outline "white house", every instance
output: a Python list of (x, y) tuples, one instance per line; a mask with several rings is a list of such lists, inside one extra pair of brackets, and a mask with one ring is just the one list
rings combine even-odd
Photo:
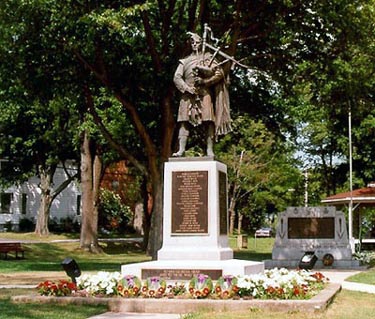
[[(4, 231), (11, 222), (13, 230), (17, 230), (20, 219), (25, 218), (35, 221), (40, 203), (40, 189), (38, 188), (39, 178), (33, 177), (26, 182), (19, 186), (14, 186), (4, 189), (0, 187), (0, 231)], [(70, 217), (75, 220), (80, 219), (81, 209), (81, 192), (78, 182), (73, 181), (56, 197), (52, 204), (49, 217), (58, 221), (62, 218)], [(62, 167), (58, 167), (54, 176), (53, 184), (56, 188), (68, 178), (67, 175)], [(67, 166), (70, 175), (75, 175), (77, 168), (72, 163)], [(0, 170), (1, 168), (1, 161), (5, 161), (0, 159)]]

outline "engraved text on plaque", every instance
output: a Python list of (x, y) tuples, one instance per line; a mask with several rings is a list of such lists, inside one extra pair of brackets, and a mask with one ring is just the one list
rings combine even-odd
[(199, 234), (208, 234), (208, 171), (178, 171), (176, 172), (172, 172), (172, 235)]

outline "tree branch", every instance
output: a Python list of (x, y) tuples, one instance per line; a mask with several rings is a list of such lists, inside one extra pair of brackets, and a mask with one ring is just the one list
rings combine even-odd
[(146, 11), (141, 11), (141, 16), (146, 36), (146, 41), (148, 45), (150, 54), (153, 62), (154, 66), (156, 72), (159, 73), (162, 71), (162, 64), (160, 60), (159, 55), (156, 48), (155, 40), (152, 34), (152, 28), (151, 28), (149, 19)]
[(78, 177), (78, 171), (76, 174), (72, 175), (68, 175), (68, 179), (67, 179), (57, 187), (57, 189), (53, 191), (52, 195), (51, 193), (51, 198), (52, 198), (51, 202), (69, 185), (74, 179)]
[(112, 148), (119, 152), (119, 154), (130, 161), (143, 175), (147, 176), (148, 173), (146, 168), (126, 149), (119, 143), (115, 141), (112, 135), (106, 128), (102, 120), (96, 111), (94, 104), (92, 100), (92, 97), (87, 87), (85, 87), (85, 93), (88, 100), (88, 109), (90, 113), (93, 117), (95, 123), (99, 128), (101, 132)]

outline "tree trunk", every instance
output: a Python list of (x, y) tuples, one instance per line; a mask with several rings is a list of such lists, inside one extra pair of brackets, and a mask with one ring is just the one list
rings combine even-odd
[(81, 175), (82, 197), (82, 218), (80, 240), (80, 248), (95, 253), (97, 253), (102, 251), (98, 243), (98, 198), (100, 178), (102, 164), (98, 155), (95, 155), (93, 160), (90, 148), (90, 139), (87, 132), (84, 132), (83, 141), (81, 147)]
[(235, 211), (230, 209), (228, 210), (229, 212), (229, 234), (232, 235), (233, 235), (234, 231), (235, 215)]
[(235, 208), (236, 202), (234, 196), (234, 194), (230, 199), (229, 208), (228, 206), (229, 216), (229, 234), (232, 235), (233, 235), (234, 230), (235, 218)]
[(237, 231), (239, 236), (242, 232), (242, 223), (243, 215), (242, 213), (238, 213), (238, 229)]
[(152, 202), (150, 206), (151, 195), (149, 191), (148, 186), (147, 180), (144, 176), (142, 182), (141, 187), (141, 191), (143, 202), (143, 224), (142, 222), (143, 230), (143, 250), (147, 250), (149, 239), (151, 226), (151, 222)]
[(41, 198), (40, 205), (38, 210), (35, 230), (35, 234), (42, 236), (49, 236), (49, 231), (48, 224), (50, 208), (53, 200), (52, 191), (52, 182), (56, 167), (55, 165), (49, 166), (46, 168), (41, 165), (39, 167), (40, 186), (41, 194)]
[(151, 219), (151, 226), (149, 239), (148, 246), (148, 254), (152, 257), (153, 261), (157, 259), (157, 251), (161, 248), (162, 244), (163, 234), (163, 183), (160, 177), (158, 181), (154, 181), (153, 190), (153, 207)]

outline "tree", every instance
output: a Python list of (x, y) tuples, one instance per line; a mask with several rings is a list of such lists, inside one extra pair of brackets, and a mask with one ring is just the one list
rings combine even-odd
[(321, 10), (315, 13), (321, 20), (320, 24), (324, 27), (327, 39), (321, 46), (321, 53), (316, 60), (303, 61), (298, 65), (294, 79), (292, 78), (293, 87), (292, 92), (299, 97), (299, 105), (296, 109), (295, 118), (299, 118), (302, 124), (299, 131), (303, 139), (299, 140), (306, 156), (305, 161), (309, 163), (312, 180), (318, 180), (317, 191), (314, 202), (319, 203), (321, 196), (328, 195), (344, 189), (348, 189), (349, 154), (348, 131), (348, 117), (351, 110), (353, 130), (352, 134), (354, 149), (353, 157), (354, 179), (354, 185), (360, 185), (373, 179), (373, 168), (372, 153), (367, 142), (372, 138), (372, 106), (374, 83), (374, 28), (372, 27), (374, 18), (374, 1), (349, 2), (343, 1), (335, 3), (340, 11), (340, 15), (327, 15)]
[(0, 131), (1, 137), (0, 156), (8, 159), (7, 168), (2, 171), (2, 180), (11, 183), (21, 182), (32, 175), (40, 177), (41, 203), (38, 213), (35, 232), (40, 235), (49, 235), (48, 224), (49, 210), (53, 200), (76, 176), (71, 176), (64, 182), (53, 189), (52, 181), (57, 165), (69, 159), (75, 159), (76, 155), (72, 140), (73, 131), (77, 118), (73, 108), (68, 107), (75, 103), (64, 91), (67, 85), (62, 76), (61, 69), (55, 67), (56, 63), (62, 65), (67, 62), (66, 56), (51, 46), (47, 34), (40, 32), (39, 26), (47, 22), (40, 6), (30, 7), (21, 5), (15, 14), (13, 1), (5, 1), (0, 6), (1, 29), (0, 36), (0, 57), (2, 61), (0, 73), (1, 78), (0, 93), (0, 102), (2, 112), (0, 116)]
[[(5, 0), (0, 4), (10, 17), (14, 8), (23, 14), (22, 19), (6, 26), (2, 32), (13, 34), (16, 27), (20, 37), (14, 40), (27, 51), (31, 48), (30, 57), (38, 56), (40, 43), (45, 44), (39, 50), (51, 50), (56, 54), (49, 57), (36, 74), (50, 74), (47, 64), (57, 71), (62, 64), (71, 66), (64, 69), (64, 76), (58, 73), (65, 92), (78, 92), (70, 87), (78, 86), (79, 80), (93, 90), (94, 107), (90, 109), (91, 114), (109, 144), (144, 176), (153, 198), (152, 233), (148, 251), (155, 257), (162, 240), (162, 163), (170, 156), (173, 143), (175, 121), (174, 115), (177, 102), (174, 98), (175, 89), (172, 80), (172, 73), (179, 59), (188, 53), (184, 34), (188, 31), (201, 33), (204, 23), (208, 23), (220, 39), (220, 45), (228, 54), (245, 58), (242, 62), (251, 66), (253, 74), (257, 75), (258, 81), (248, 81), (245, 71), (235, 70), (231, 87), (233, 108), (240, 113), (248, 113), (257, 120), (261, 120), (269, 131), (283, 143), (296, 137), (296, 126), (300, 119), (294, 108), (299, 100), (293, 89), (300, 81), (299, 76), (315, 81), (309, 72), (322, 71), (320, 79), (324, 79), (324, 74), (329, 74), (330, 70), (322, 68), (304, 68), (317, 60), (317, 66), (332, 65), (329, 58), (346, 49), (342, 44), (346, 43), (343, 30), (349, 34), (349, 29), (357, 24), (358, 12), (363, 12), (361, 8), (366, 8), (368, 17), (372, 17), (371, 8), (373, 2), (361, 1), (354, 3), (340, 0), (328, 1), (243, 1), (239, 0), (209, 1), (100, 1), (45, 0), (41, 1), (31, 0), (25, 1)], [(122, 115), (131, 125), (132, 137), (124, 142), (113, 135), (103, 114), (114, 107), (113, 97), (121, 104)], [(97, 98), (104, 93), (112, 97), (107, 104)], [(29, 27), (42, 37), (27, 37)], [(230, 66), (228, 62), (224, 67), (228, 73)], [(272, 94), (276, 89), (278, 98)], [(134, 144), (126, 143), (137, 140)]]
[[(263, 220), (266, 214), (271, 214), (286, 207), (286, 205), (292, 203), (287, 199), (288, 189), (297, 188), (300, 174), (295, 168), (295, 164), (293, 161), (293, 153), (285, 148), (284, 143), (278, 143), (278, 141), (272, 133), (268, 131), (263, 123), (259, 121), (255, 121), (246, 116), (237, 116), (233, 123), (234, 129), (232, 133), (221, 140), (217, 146), (219, 158), (228, 165), (229, 195), (229, 211), (230, 217), (229, 230), (232, 235), (234, 228), (235, 220), (238, 220), (238, 233), (241, 233), (242, 227), (241, 223), (244, 215), (249, 216), (259, 214), (259, 222)], [(260, 205), (250, 205), (254, 203), (260, 204), (260, 197), (266, 202)], [(258, 207), (264, 207), (263, 211)], [(253, 206), (259, 208), (251, 209)]]
[[(195, 1), (189, 5), (181, 1), (137, 4), (118, 2), (104, 3), (99, 5), (90, 2), (85, 4), (68, 1), (70, 6), (56, 2), (51, 15), (51, 26), (55, 28), (54, 33), (60, 35), (59, 42), (65, 50), (70, 52), (104, 89), (111, 93), (121, 103), (125, 116), (129, 117), (142, 144), (130, 152), (129, 147), (113, 139), (100, 117), (96, 117), (96, 109), (90, 109), (103, 134), (114, 148), (146, 177), (150, 186), (154, 203), (153, 216), (152, 238), (149, 249), (154, 257), (161, 244), (162, 212), (162, 165), (171, 153), (174, 124), (173, 99), (174, 87), (171, 81), (170, 68), (182, 54), (186, 42), (179, 36), (189, 30), (194, 31), (199, 23), (194, 14), (199, 8)], [(139, 52), (149, 52), (151, 55), (140, 55)], [(232, 34), (237, 38), (237, 32)]]

